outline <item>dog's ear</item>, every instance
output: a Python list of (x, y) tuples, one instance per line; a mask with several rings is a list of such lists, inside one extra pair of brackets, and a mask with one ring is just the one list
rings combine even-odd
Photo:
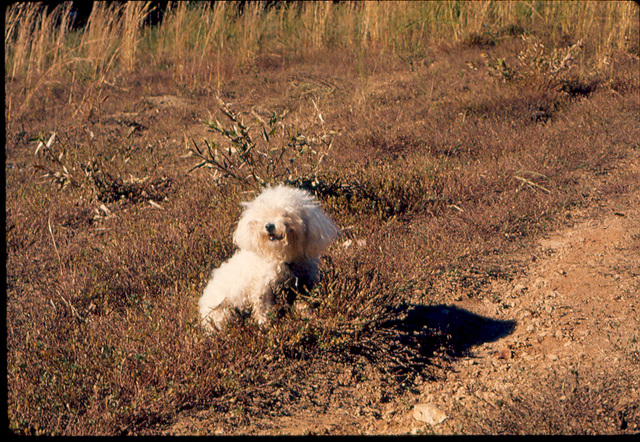
[(242, 216), (233, 235), (234, 244), (241, 250), (251, 251), (255, 252), (258, 251), (257, 235), (253, 231), (253, 223), (248, 216)]
[(305, 206), (303, 217), (306, 229), (305, 253), (307, 257), (311, 258), (320, 256), (329, 246), (332, 241), (338, 236), (340, 232), (338, 228), (334, 223), (322, 210), (319, 205), (314, 204)]

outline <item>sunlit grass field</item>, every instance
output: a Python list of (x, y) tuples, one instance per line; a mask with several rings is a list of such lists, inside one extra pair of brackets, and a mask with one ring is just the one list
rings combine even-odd
[[(19, 434), (75, 435), (160, 434), (184, 413), (195, 410), (219, 410), (216, 427), (227, 433), (256, 416), (286, 414), (291, 407), (312, 409), (333, 388), (332, 381), (348, 372), (339, 401), (348, 408), (373, 382), (380, 391), (374, 401), (383, 401), (407, 391), (414, 380), (436, 381), (463, 346), (464, 335), (452, 337), (426, 323), (407, 330), (393, 321), (410, 307), (446, 304), (458, 297), (482, 297), (485, 284), (519, 272), (509, 254), (526, 247), (535, 236), (562, 223), (567, 209), (592, 204), (604, 195), (629, 193), (640, 179), (616, 167), (639, 148), (638, 8), (631, 2), (171, 2), (157, 25), (147, 20), (154, 7), (151, 2), (96, 3), (84, 26), (73, 26), (74, 14), (70, 3), (47, 9), (40, 3), (24, 2), (5, 9), (5, 130), (8, 414), (10, 429)], [(322, 260), (322, 282), (313, 293), (316, 307), (311, 318), (282, 307), (267, 332), (241, 317), (222, 335), (210, 337), (200, 329), (196, 302), (212, 270), (233, 253), (231, 237), (241, 209), (239, 203), (251, 199), (262, 186), (283, 182), (312, 191), (344, 233)], [(510, 410), (499, 410), (492, 423), (469, 422), (468, 433), (517, 432), (532, 425), (506, 419)], [(587, 419), (594, 410), (576, 410), (572, 419)], [(576, 432), (557, 415), (559, 432)]]

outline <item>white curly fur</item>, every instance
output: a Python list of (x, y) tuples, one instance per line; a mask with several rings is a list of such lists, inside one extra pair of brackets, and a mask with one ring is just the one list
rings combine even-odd
[(232, 258), (213, 271), (211, 279), (207, 285), (199, 302), (200, 312), (204, 326), (222, 328), (229, 317), (230, 309), (250, 306), (257, 323), (264, 324), (274, 303), (274, 290), (281, 285), (301, 281), (308, 288), (318, 281), (318, 258), (337, 236), (339, 231), (335, 224), (322, 210), (311, 194), (303, 190), (281, 185), (265, 189), (254, 201), (242, 204), (245, 208), (233, 237), (234, 242), (239, 250)]

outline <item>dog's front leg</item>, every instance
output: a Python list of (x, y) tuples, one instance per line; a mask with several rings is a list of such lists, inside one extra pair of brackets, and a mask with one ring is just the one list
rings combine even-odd
[(261, 325), (265, 325), (269, 318), (269, 315), (275, 302), (274, 301), (274, 296), (272, 290), (266, 290), (253, 306), (253, 314), (256, 321)]

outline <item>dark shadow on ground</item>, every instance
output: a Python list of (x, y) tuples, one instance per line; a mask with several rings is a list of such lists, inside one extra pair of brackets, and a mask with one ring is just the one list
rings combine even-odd
[(440, 336), (447, 345), (445, 349), (448, 356), (459, 357), (467, 355), (470, 348), (477, 346), (486, 342), (493, 342), (513, 332), (517, 321), (510, 320), (504, 321), (481, 316), (455, 306), (447, 305), (410, 305), (404, 304), (393, 309), (397, 319), (387, 320), (382, 326), (396, 329), (406, 335), (410, 334), (417, 335), (424, 334), (428, 336)]
[(397, 364), (396, 370), (406, 374), (410, 372), (423, 372), (427, 366), (440, 365), (445, 361), (469, 355), (472, 348), (487, 342), (493, 342), (513, 332), (517, 321), (509, 320), (498, 320), (481, 316), (455, 306), (447, 305), (421, 305), (403, 304), (390, 309), (387, 319), (377, 324), (378, 330), (385, 333), (390, 340), (388, 350), (392, 353)]

